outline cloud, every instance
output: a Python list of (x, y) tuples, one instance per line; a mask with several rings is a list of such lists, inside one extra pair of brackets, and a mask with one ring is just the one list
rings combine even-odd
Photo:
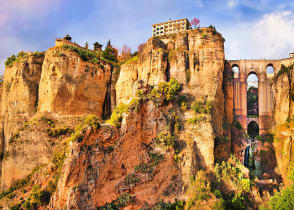
[(227, 4), (228, 7), (231, 8), (235, 8), (238, 4), (237, 0), (229, 0)]
[(278, 58), (287, 57), (289, 52), (293, 51), (294, 47), (294, 41), (293, 37), (294, 31), (294, 13), (290, 11), (280, 11), (263, 15), (260, 19), (252, 22), (245, 22), (238, 25), (237, 26), (224, 29), (223, 36), (227, 39), (226, 44), (226, 57), (229, 59), (248, 59), (252, 58), (261, 59), (265, 58), (268, 59), (273, 59)]

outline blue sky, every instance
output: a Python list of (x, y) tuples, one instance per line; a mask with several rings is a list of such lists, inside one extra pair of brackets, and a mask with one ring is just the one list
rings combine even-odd
[(151, 25), (169, 19), (186, 18), (190, 19), (197, 17), (201, 22), (201, 26), (215, 25), (217, 30), (226, 38), (225, 51), (227, 59), (274, 58), (287, 57), (289, 52), (294, 50), (294, 0), (288, 0), (172, 0), (0, 0), (0, 72), (4, 71), (4, 63), (7, 57), (20, 51), (43, 51), (54, 45), (55, 38), (70, 34), (74, 41), (82, 45), (87, 41), (91, 44), (97, 41), (105, 45), (109, 38), (115, 47), (120, 47), (125, 43), (135, 50), (139, 44), (145, 42), (151, 35)]

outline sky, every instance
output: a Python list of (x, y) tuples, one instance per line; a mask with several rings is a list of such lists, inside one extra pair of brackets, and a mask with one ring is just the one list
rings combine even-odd
[(0, 73), (4, 72), (4, 63), (7, 57), (20, 51), (44, 51), (50, 47), (54, 46), (55, 39), (70, 34), (74, 41), (82, 45), (88, 42), (90, 46), (97, 41), (105, 45), (109, 38), (115, 47), (119, 48), (126, 44), (135, 51), (138, 45), (148, 40), (152, 34), (152, 24), (166, 21), (170, 18), (173, 19), (186, 18), (190, 20), (195, 17), (200, 19), (200, 26), (214, 25), (225, 39), (225, 51), (226, 59), (275, 59), (287, 57), (289, 53), (294, 51), (294, 0), (288, 0), (163, 0), (0, 0)]

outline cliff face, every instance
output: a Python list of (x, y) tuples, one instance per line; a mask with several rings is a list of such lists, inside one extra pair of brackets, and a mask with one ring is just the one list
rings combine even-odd
[[(155, 86), (163, 81), (167, 81), (173, 77), (183, 85), (183, 93), (188, 97), (190, 101), (199, 100), (213, 101), (214, 110), (212, 114), (212, 122), (206, 125), (202, 124), (206, 132), (199, 132), (209, 136), (198, 136), (193, 134), (191, 138), (195, 140), (199, 139), (199, 151), (205, 151), (203, 157), (203, 164), (208, 166), (214, 164), (214, 137), (226, 135), (223, 129), (223, 122), (226, 118), (224, 108), (224, 95), (222, 90), (224, 65), (224, 41), (221, 35), (216, 32), (213, 29), (206, 28), (199, 30), (191, 30), (186, 32), (182, 32), (175, 35), (151, 38), (146, 43), (142, 53), (139, 53), (138, 59), (129, 62), (121, 67), (120, 76), (116, 85), (116, 89), (117, 103), (127, 103), (139, 88), (150, 86)], [(188, 111), (185, 115), (187, 119), (193, 117)], [(206, 143), (200, 143), (202, 141)]]
[[(93, 209), (120, 198), (126, 194), (135, 196), (137, 201), (130, 208), (137, 209), (146, 205), (155, 205), (159, 200), (172, 201), (189, 198), (186, 193), (192, 178), (198, 170), (212, 169), (215, 159), (225, 159), (229, 156), (230, 140), (224, 137), (230, 135), (223, 122), (232, 123), (230, 107), (224, 108), (223, 76), (224, 66), (224, 38), (212, 28), (202, 28), (179, 33), (175, 35), (150, 38), (140, 53), (121, 66), (120, 73), (112, 74), (112, 65), (104, 63), (98, 64), (83, 61), (77, 53), (59, 46), (48, 50), (38, 69), (35, 98), (34, 107), (26, 110), (17, 109), (29, 114), (17, 115), (17, 110), (14, 116), (19, 118), (14, 121), (9, 120), (4, 122), (4, 154), (9, 154), (2, 160), (2, 183), (6, 183), (4, 188), (11, 186), (15, 180), (23, 178), (38, 165), (46, 164), (47, 174), (25, 185), (29, 190), (32, 185), (39, 185), (42, 190), (49, 190), (48, 183), (53, 178), (58, 190), (53, 191), (49, 206), (52, 209), (61, 209), (65, 207), (75, 209)], [(94, 114), (99, 117), (114, 109), (114, 98), (117, 105), (121, 103), (128, 104), (128, 110), (117, 119), (123, 120), (120, 129), (103, 123), (100, 128), (94, 129), (90, 126), (76, 128), (76, 133), (71, 136), (77, 138), (72, 141), (67, 140), (74, 126), (80, 122), (80, 114)], [(165, 82), (172, 81), (174, 77), (181, 85), (181, 91), (171, 100), (165, 101), (157, 95), (163, 94), (159, 90)], [(5, 113), (15, 113), (8, 110), (12, 102), (3, 101), (2, 112), (6, 119)], [(162, 90), (165, 98), (174, 92), (167, 86)], [(5, 85), (14, 77), (5, 76), (4, 89), (3, 94), (6, 90)], [(62, 157), (51, 154), (60, 150), (64, 152)], [(25, 95), (23, 99), (29, 101), (29, 94), (23, 91), (18, 91)], [(16, 91), (17, 87), (12, 83), (11, 90)], [(229, 90), (224, 88), (226, 95), (231, 96)], [(15, 102), (23, 97), (14, 97)], [(4, 100), (11, 100), (8, 94)], [(11, 126), (12, 121), (19, 126)], [(14, 202), (19, 202), (17, 194)], [(10, 67), (17, 69), (19, 64)], [(47, 180), (43, 177), (50, 175)]]
[(290, 59), (281, 63), (285, 65), (284, 72), (280, 71), (279, 77), (277, 74), (272, 87), (273, 91), (275, 107), (274, 105), (274, 120), (275, 126), (273, 130), (275, 137), (274, 145), (278, 168), (286, 184), (288, 183), (288, 178), (287, 180), (289, 166), (292, 165), (294, 148), (292, 143), (293, 139), (293, 130), (294, 104), (294, 74), (293, 67), (294, 59)]
[(47, 52), (46, 51), (42, 72), (39, 90), (39, 97), (38, 112), (51, 112), (59, 114), (68, 115), (93, 114), (100, 116), (102, 115), (102, 109), (107, 89), (107, 84), (109, 83), (111, 75), (111, 66), (107, 65), (93, 64), (89, 62), (85, 62), (74, 52), (64, 49), (61, 47), (50, 48)]
[[(64, 121), (62, 115), (72, 115), (95, 114), (101, 117), (108, 84), (110, 80), (112, 68), (110, 64), (103, 62), (100, 64), (95, 64), (83, 61), (77, 53), (62, 47), (55, 47), (50, 49), (45, 53), (24, 53), (17, 57), (16, 61), (6, 68), (4, 76), (2, 104), (1, 145), (1, 178), (2, 188), (5, 189), (13, 185), (15, 181), (23, 178), (31, 172), (38, 165), (46, 164), (51, 161), (52, 156), (56, 143), (52, 137), (48, 133), (50, 129), (57, 132), (67, 128), (67, 132), (74, 127), (76, 117), (72, 116), (72, 120), (67, 120), (59, 126), (58, 121)], [(46, 121), (46, 116), (49, 114), (56, 122)], [(46, 123), (50, 123), (50, 126), (45, 127)], [(45, 125), (42, 123), (45, 119)]]
[(18, 114), (24, 114), (27, 116), (31, 116), (36, 113), (36, 110), (38, 102), (38, 88), (42, 70), (42, 66), (44, 58), (42, 54), (41, 57), (31, 54), (21, 62), (17, 62), (13, 65), (7, 68), (4, 74), (3, 92), (2, 109), (2, 115), (8, 116)]
[(20, 60), (7, 68), (4, 74), (3, 92), (2, 99), (2, 118), (3, 122), (1, 126), (1, 149), (2, 157), (5, 157), (2, 162), (2, 172), (1, 181), (2, 187), (10, 186), (14, 180), (21, 178), (28, 172), (21, 170), (25, 167), (30, 168), (30, 165), (22, 166), (22, 162), (16, 159), (11, 159), (8, 162), (8, 157), (12, 152), (16, 155), (17, 148), (12, 147), (10, 143), (19, 136), (18, 130), (24, 123), (27, 119), (36, 113), (38, 100), (38, 89), (44, 56), (43, 54), (37, 54), (30, 53)]

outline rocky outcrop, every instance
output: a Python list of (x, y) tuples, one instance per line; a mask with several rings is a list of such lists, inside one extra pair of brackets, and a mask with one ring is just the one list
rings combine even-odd
[(111, 66), (108, 64), (95, 64), (83, 61), (75, 52), (58, 47), (54, 47), (49, 49), (46, 53), (42, 70), (42, 73), (39, 90), (39, 97), (38, 112), (51, 112), (64, 115), (94, 114), (98, 116), (102, 116), (102, 109), (107, 89), (107, 85), (110, 80), (111, 74)]
[(18, 148), (13, 148), (9, 146), (9, 141), (13, 140), (18, 134), (18, 129), (23, 126), (24, 121), (35, 114), (37, 110), (38, 96), (38, 90), (44, 56), (44, 53), (23, 53), (18, 58), (18, 60), (6, 68), (4, 75), (4, 80), (3, 84), (1, 114), (2, 121), (1, 126), (1, 155), (6, 158), (1, 163), (2, 170), (1, 183), (4, 188), (11, 185), (13, 181), (23, 176), (26, 172), (18, 169), (18, 163), (21, 164), (19, 161), (15, 160), (9, 163), (6, 161), (11, 148), (16, 152)]
[(292, 117), (293, 115), (294, 117), (294, 103), (293, 99), (294, 87), (294, 76), (293, 71), (289, 71), (288, 73), (285, 73), (278, 77), (276, 79), (273, 84), (272, 89), (273, 87), (274, 103), (274, 116), (275, 124), (278, 125), (283, 124), (287, 119)]
[[(204, 153), (204, 165), (208, 166), (214, 164), (214, 137), (225, 135), (223, 124), (226, 118), (224, 108), (224, 96), (222, 86), (223, 82), (224, 60), (224, 40), (221, 35), (214, 30), (209, 28), (204, 28), (187, 31), (168, 36), (150, 38), (145, 45), (143, 51), (138, 54), (138, 59), (134, 59), (121, 66), (120, 76), (116, 85), (116, 89), (117, 103), (127, 103), (135, 94), (138, 89), (148, 86), (155, 86), (163, 81), (167, 81), (171, 78), (174, 78), (182, 84), (183, 88), (183, 92), (188, 97), (190, 101), (197, 100), (202, 100), (213, 101), (213, 111), (211, 120), (210, 129), (206, 130), (208, 136), (202, 137), (198, 136), (194, 138), (195, 142), (197, 138), (206, 143), (198, 143), (200, 151), (209, 151)], [(188, 113), (187, 118), (192, 117)], [(206, 145), (203, 149), (201, 145)], [(208, 150), (206, 146), (210, 145)]]
[(273, 146), (274, 146), (277, 163), (278, 169), (284, 180), (287, 185), (289, 183), (288, 176), (288, 170), (290, 165), (293, 160), (293, 154), (294, 150), (292, 142), (293, 140), (293, 133), (291, 128), (293, 127), (294, 107), (294, 80), (293, 67), (294, 59), (288, 59), (280, 63), (285, 65), (284, 73), (281, 69), (278, 75), (277, 73), (272, 85), (274, 100), (274, 122), (275, 126), (273, 132), (275, 135), (275, 140)]
[(32, 53), (30, 53), (22, 61), (14, 63), (13, 65), (7, 67), (4, 73), (3, 93), (2, 108), (2, 116), (11, 116), (17, 114), (24, 114), (29, 117), (36, 113), (38, 101), (38, 93), (39, 85), (42, 69), (43, 60), (44, 60), (43, 54), (40, 54), (40, 56), (36, 56)]
[(134, 205), (129, 206), (130, 209), (137, 209), (143, 206), (144, 203), (152, 206), (161, 199), (174, 201), (175, 197), (180, 198), (183, 193), (184, 186), (180, 169), (174, 161), (174, 153), (173, 149), (163, 150), (154, 144), (154, 140), (160, 131), (168, 126), (167, 115), (169, 110), (165, 107), (158, 109), (153, 103), (143, 104), (138, 112), (132, 112), (125, 116), (122, 125), (121, 130), (108, 125), (103, 125), (99, 130), (95, 131), (89, 128), (86, 132), (83, 141), (79, 143), (75, 141), (69, 148), (70, 153), (64, 164), (61, 177), (58, 185), (58, 189), (51, 201), (50, 206), (53, 209), (65, 207), (75, 209), (95, 209), (115, 200), (121, 195), (128, 194), (136, 197), (136, 201)]

